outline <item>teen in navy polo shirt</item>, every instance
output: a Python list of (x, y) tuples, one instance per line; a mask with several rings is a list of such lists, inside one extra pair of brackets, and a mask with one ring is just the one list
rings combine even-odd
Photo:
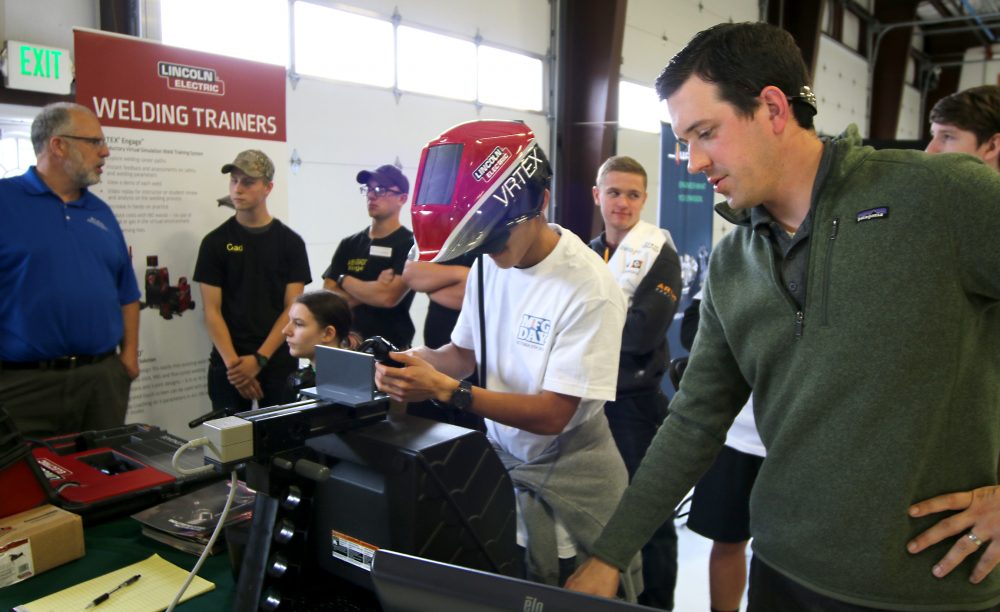
[(40, 436), (114, 427), (124, 422), (130, 384), (139, 374), (137, 345), (140, 295), (123, 234), (110, 207), (86, 188), (98, 183), (109, 151), (98, 119), (88, 108), (67, 102), (46, 106), (32, 123), (31, 136), (38, 163), (21, 176), (0, 180), (0, 324), (0, 403), (23, 434)]

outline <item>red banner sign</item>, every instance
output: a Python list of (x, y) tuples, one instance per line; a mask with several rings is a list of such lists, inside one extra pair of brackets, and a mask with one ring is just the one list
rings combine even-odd
[(169, 46), (137, 38), (79, 30), (74, 30), (77, 94), (77, 102), (92, 109), (104, 126), (109, 126), (284, 141), (286, 136), (285, 115), (285, 69), (279, 66), (242, 60)]

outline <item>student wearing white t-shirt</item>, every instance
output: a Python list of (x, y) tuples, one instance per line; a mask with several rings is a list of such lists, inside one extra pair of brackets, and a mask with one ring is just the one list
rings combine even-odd
[[(472, 266), (460, 315), (449, 343), (435, 350), (422, 347), (390, 355), (405, 367), (376, 366), (377, 388), (402, 401), (437, 400), (483, 416), (488, 436), (514, 482), (518, 513), (518, 544), (526, 549), (524, 568), (529, 579), (561, 585), (579, 562), (589, 557), (589, 548), (627, 486), (627, 474), (603, 414), (603, 402), (614, 399), (626, 300), (602, 260), (570, 231), (545, 221), (550, 170), (530, 131), (518, 122), (485, 121), (459, 125), (428, 145), (421, 162), (413, 214), (418, 257), (437, 260), (470, 251), (488, 254)], [(472, 386), (463, 381), (486, 353), (484, 386)], [(640, 581), (637, 561), (627, 575), (626, 596), (633, 600)], [(419, 223), (447, 206), (457, 209), (428, 229)], [(465, 143), (461, 161), (440, 159), (456, 141)], [(464, 210), (468, 213), (449, 233), (440, 230)], [(478, 287), (481, 272), (484, 295), (481, 308)], [(450, 172), (443, 178), (432, 174), (444, 166)], [(466, 173), (488, 180), (466, 181)], [(422, 179), (430, 190), (421, 198)], [(469, 200), (478, 203), (470, 209), (462, 206)], [(481, 312), (485, 333), (480, 335)], [(447, 233), (447, 241), (433, 238)]]

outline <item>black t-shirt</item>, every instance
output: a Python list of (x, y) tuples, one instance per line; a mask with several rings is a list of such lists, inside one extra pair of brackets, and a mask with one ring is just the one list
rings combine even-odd
[[(445, 307), (431, 300), (429, 303), (424, 325), (424, 343), (428, 348), (436, 349), (450, 342), (450, 335), (456, 323), (460, 311)], [(444, 265), (458, 265), (469, 268), (476, 259), (476, 255), (466, 254), (446, 262), (440, 262)]]
[[(275, 218), (263, 232), (247, 230), (232, 217), (202, 239), (193, 277), (195, 281), (222, 288), (221, 312), (230, 334), (235, 349), (239, 355), (253, 354), (260, 346), (285, 308), (284, 299), (287, 284), (296, 282), (309, 283), (311, 279), (305, 244), (300, 236)], [(292, 360), (283, 342), (271, 360)]]
[[(413, 233), (405, 227), (401, 227), (389, 235), (375, 240), (370, 240), (367, 228), (342, 240), (335, 252), (330, 265), (323, 274), (323, 278), (335, 280), (343, 273), (363, 281), (375, 281), (383, 270), (392, 268), (396, 274), (402, 274), (408, 254), (413, 244)], [(409, 291), (399, 304), (391, 308), (383, 308), (362, 304), (352, 309), (353, 323), (352, 330), (366, 338), (376, 335), (381, 335), (400, 348), (411, 346), (415, 330), (409, 311), (414, 295)]]

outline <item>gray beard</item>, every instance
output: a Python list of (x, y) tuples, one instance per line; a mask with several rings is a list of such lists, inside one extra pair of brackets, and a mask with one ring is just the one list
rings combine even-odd
[(93, 171), (89, 172), (81, 171), (76, 177), (79, 187), (82, 188), (98, 184), (101, 180), (99, 175)]
[(100, 183), (100, 175), (94, 170), (87, 170), (74, 164), (72, 160), (67, 160), (64, 164), (64, 172), (73, 179), (73, 184), (78, 188), (82, 189)]

